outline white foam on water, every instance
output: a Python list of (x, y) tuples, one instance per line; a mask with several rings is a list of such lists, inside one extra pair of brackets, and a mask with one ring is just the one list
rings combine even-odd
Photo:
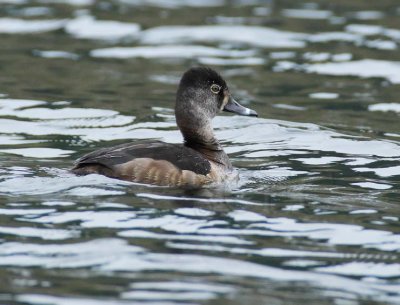
[(288, 205), (286, 206), (281, 210), (286, 211), (298, 211), (303, 209), (306, 207), (303, 205)]
[(224, 66), (235, 65), (241, 65), (248, 66), (263, 65), (266, 63), (265, 59), (256, 57), (239, 58), (231, 59), (220, 58), (210, 57), (199, 57), (199, 62), (205, 65), (213, 65), (217, 66), (220, 65)]
[(210, 284), (199, 282), (168, 281), (163, 282), (150, 281), (152, 282), (135, 282), (130, 285), (131, 288), (143, 289), (166, 290), (170, 290), (178, 292), (181, 291), (189, 291), (193, 290), (198, 291), (204, 290), (209, 291), (221, 293), (231, 292), (235, 288), (230, 286), (216, 283), (210, 283)]
[(271, 14), (271, 8), (267, 7), (259, 6), (261, 7), (255, 7), (253, 10), (253, 14), (256, 16), (267, 16)]
[(187, 234), (182, 235), (172, 234), (167, 234), (155, 233), (143, 230), (135, 229), (133, 230), (127, 230), (119, 232), (118, 236), (129, 238), (136, 238), (151, 239), (169, 241), (171, 240), (176, 241), (186, 241), (209, 242), (223, 244), (250, 245), (254, 244), (253, 242), (244, 240), (244, 239), (232, 236), (206, 236), (195, 234)]
[(0, 152), (3, 153), (18, 155), (25, 157), (36, 158), (55, 158), (64, 157), (69, 155), (75, 152), (76, 151), (70, 150), (66, 150), (54, 148), (49, 148), (40, 147), (36, 148), (26, 148), (4, 149), (0, 149)]
[[(294, 170), (288, 167), (274, 167), (269, 169), (264, 170), (260, 170), (248, 172), (249, 176), (249, 177), (246, 178), (250, 180), (255, 180), (268, 182), (277, 181), (281, 181), (285, 180), (290, 177), (294, 177), (302, 175), (306, 175), (310, 173), (307, 172)], [(247, 176), (245, 172), (243, 176)]]
[(0, 214), (3, 215), (22, 215), (25, 217), (30, 217), (34, 216), (43, 215), (57, 211), (54, 209), (30, 209), (25, 207), (23, 208), (18, 209), (14, 208), (0, 208)]
[(302, 162), (303, 164), (316, 165), (325, 165), (330, 164), (341, 161), (346, 160), (346, 158), (338, 157), (329, 157), (323, 156), (325, 157), (311, 158), (302, 158), (292, 159), (294, 160)]
[(110, 41), (119, 40), (128, 37), (136, 37), (140, 30), (140, 25), (133, 23), (127, 23), (109, 20), (95, 20), (94, 16), (83, 15), (69, 21), (65, 26), (65, 31), (71, 35), (77, 38), (83, 39), (106, 40), (112, 40)]
[(36, 106), (46, 104), (46, 102), (44, 101), (33, 100), (17, 99), (7, 99), (4, 98), (0, 99), (0, 114), (3, 115), (12, 115), (9, 111), (23, 108)]
[(231, 17), (218, 15), (218, 16), (213, 17), (214, 22), (218, 24), (224, 24), (228, 25), (228, 24), (232, 25), (237, 24), (245, 24), (248, 19), (249, 18), (239, 17)]
[[(261, 205), (260, 203), (253, 202), (245, 200), (237, 199), (215, 198), (207, 198), (185, 197), (181, 197), (162, 195), (146, 193), (139, 193), (135, 196), (140, 197), (147, 198), (157, 200), (165, 200), (188, 201), (195, 201), (201, 203), (230, 203), (234, 204), (253, 205)], [(262, 205), (265, 205), (264, 202)]]
[(27, 2), (27, 0), (0, 0), (0, 3), (9, 4), (23, 4)]
[(185, 216), (202, 217), (206, 217), (214, 215), (215, 213), (211, 211), (203, 209), (197, 208), (179, 208), (174, 211), (177, 214)]
[(280, 104), (273, 104), (274, 109), (275, 108), (291, 110), (299, 111), (303, 111), (307, 109), (306, 107), (290, 105), (286, 104), (278, 103)]
[(384, 13), (380, 11), (374, 11), (370, 10), (368, 11), (359, 11), (354, 13), (354, 17), (357, 19), (362, 20), (376, 20), (381, 19), (385, 17), (385, 13)]
[(354, 56), (350, 53), (340, 53), (338, 54), (332, 54), (332, 61), (341, 62), (346, 61), (350, 61), (353, 57)]
[[(375, 36), (380, 35), (385, 36), (392, 39), (396, 41), (400, 39), (400, 31), (399, 29), (387, 28), (380, 25), (360, 24), (350, 24), (345, 27), (346, 34), (359, 35), (362, 37)], [(358, 40), (354, 42), (361, 42), (361, 40)]]
[(309, 61), (316, 62), (322, 61), (326, 61), (331, 58), (331, 54), (326, 52), (307, 52), (303, 54), (303, 58), (304, 58)]
[(136, 6), (151, 6), (164, 8), (171, 9), (175, 9), (183, 7), (195, 7), (193, 8), (200, 7), (215, 7), (224, 5), (224, 0), (204, 0), (200, 1), (196, 0), (119, 0), (119, 2)]
[[(38, 176), (32, 177), (25, 177), (23, 173), (14, 176), (16, 176), (0, 182), (0, 193), (4, 193), (18, 195), (24, 194), (31, 195), (36, 195), (51, 194), (71, 191), (75, 188), (79, 188), (87, 186), (96, 189), (114, 190), (119, 190), (122, 186), (131, 185), (131, 183), (125, 181), (113, 179), (100, 175), (90, 175), (79, 177), (65, 172), (59, 173), (55, 176), (51, 177), (42, 177)], [(25, 210), (25, 214), (29, 216), (29, 211)], [(23, 211), (21, 215), (25, 215)]]
[(0, 142), (2, 146), (5, 145), (11, 145), (26, 144), (30, 144), (35, 143), (46, 142), (43, 140), (28, 140), (23, 137), (24, 136), (8, 135), (4, 135), (0, 134)]
[(0, 227), (0, 233), (5, 234), (19, 236), (25, 238), (31, 238), (29, 237), (40, 238), (46, 240), (63, 240), (67, 239), (79, 237), (79, 232), (74, 230), (52, 229), (44, 228), (22, 227)]
[(272, 28), (253, 26), (240, 26), (210, 25), (208, 26), (162, 26), (148, 29), (141, 33), (140, 42), (147, 44), (175, 44), (193, 42), (230, 42), (246, 44), (258, 47), (275, 48), (301, 48), (305, 46), (305, 42), (303, 40), (307, 35), (299, 33), (290, 32), (277, 30)]
[(307, 37), (307, 41), (315, 43), (324, 43), (334, 41), (341, 41), (352, 42), (357, 43), (362, 41), (362, 35), (353, 33), (343, 32), (324, 32), (322, 33), (318, 33), (311, 35)]
[[(88, 108), (76, 108), (68, 107), (56, 109), (52, 109), (43, 107), (37, 107), (35, 108), (31, 108), (10, 112), (9, 111), (9, 115), (18, 117), (23, 118), (51, 120), (70, 119), (76, 119), (83, 118), (88, 119), (95, 118), (108, 117), (117, 116), (118, 112), (111, 110)], [(4, 112), (0, 110), (0, 114), (4, 115), (3, 114)]]
[[(89, 108), (78, 108), (70, 107), (64, 103), (61, 104), (57, 102), (52, 104), (65, 107), (54, 109), (36, 106), (50, 105), (44, 101), (9, 99), (0, 99), (0, 116), (8, 116), (27, 119), (30, 120), (4, 119), (0, 118), (1, 136), (4, 140), (5, 144), (12, 144), (38, 142), (44, 142), (47, 140), (24, 140), (24, 137), (15, 135), (17, 134), (44, 135), (60, 134), (65, 135), (80, 135), (85, 137), (98, 139), (105, 135), (110, 140), (115, 134), (119, 134), (124, 138), (128, 138), (131, 129), (135, 129), (135, 127), (127, 125), (133, 123), (136, 118), (129, 116), (124, 116), (115, 111), (109, 110)], [(12, 151), (8, 150), (6, 152), (27, 154), (32, 157), (34, 153), (29, 151), (17, 150)], [(145, 127), (157, 127), (159, 123), (155, 122), (154, 125), (148, 124), (137, 125), (136, 128)], [(58, 151), (54, 150), (47, 150), (47, 152), (42, 151), (37, 153), (48, 155), (53, 155)]]
[(18, 11), (18, 15), (31, 17), (34, 16), (40, 16), (51, 15), (53, 11), (51, 8), (47, 7), (25, 7), (27, 8), (23, 8)]
[(33, 54), (43, 58), (63, 58), (75, 60), (79, 59), (79, 55), (71, 52), (62, 51), (52, 50), (45, 51), (43, 50), (35, 50), (33, 53)]
[(375, 25), (357, 24), (350, 24), (345, 27), (345, 29), (346, 31), (359, 34), (365, 36), (374, 35), (378, 35), (382, 33), (384, 29), (382, 26)]
[(397, 137), (395, 138), (400, 137), (400, 134), (392, 133), (385, 133), (385, 136), (393, 137)]
[(53, 31), (60, 29), (64, 26), (66, 20), (60, 20), (56, 19), (50, 20), (25, 20), (21, 19), (4, 17), (5, 18), (0, 18), (0, 33), (13, 34), (30, 34), (46, 32)]
[[(59, 296), (40, 294), (20, 294), (15, 297), (15, 299), (21, 302), (36, 305), (50, 304), (55, 305), (83, 305), (81, 304), (90, 305), (140, 305), (139, 303), (128, 300), (113, 300), (102, 298), (92, 298), (66, 297)], [(175, 305), (177, 302), (171, 303), (162, 301), (160, 302), (154, 300), (151, 305)]]
[(320, 267), (315, 268), (316, 271), (327, 273), (346, 275), (357, 276), (364, 276), (362, 277), (370, 276), (382, 278), (386, 278), (396, 277), (400, 276), (400, 264), (392, 263), (384, 263), (362, 262), (350, 262), (346, 263), (332, 266)]
[(318, 19), (322, 20), (327, 19), (332, 16), (332, 12), (327, 10), (323, 10), (303, 9), (286, 9), (282, 10), (282, 15), (286, 17), (292, 18), (307, 19)]
[(386, 79), (395, 84), (400, 83), (400, 62), (394, 61), (381, 60), (367, 59), (362, 59), (362, 60), (346, 62), (328, 63), (308, 64), (303, 67), (307, 72), (320, 74), (345, 76), (346, 75), (353, 76), (357, 76), (363, 78), (377, 77), (381, 77)]
[(289, 51), (285, 52), (281, 51), (282, 52), (272, 52), (269, 54), (271, 59), (288, 59), (293, 58), (297, 55), (295, 54), (297, 53)]
[(76, 203), (68, 201), (45, 201), (47, 202), (42, 202), (42, 205), (47, 206), (72, 206), (76, 205)]
[(363, 209), (359, 210), (354, 210), (349, 213), (350, 214), (373, 214), (378, 213), (378, 211), (373, 209)]
[(166, 291), (142, 290), (133, 290), (135, 291), (130, 291), (122, 293), (121, 296), (124, 299), (130, 299), (148, 301), (156, 300), (175, 301), (177, 302), (182, 301), (192, 301), (196, 300), (201, 301), (214, 299), (218, 297), (218, 294), (208, 291), (192, 291), (188, 292), (184, 291), (180, 291), (179, 293), (173, 291), (171, 292)]
[(339, 95), (338, 93), (324, 92), (317, 92), (309, 94), (309, 97), (315, 99), (336, 99), (340, 96)]
[(89, 187), (77, 187), (73, 189), (68, 191), (67, 193), (72, 196), (78, 196), (82, 197), (87, 196), (114, 196), (121, 195), (125, 194), (125, 191), (112, 190)]
[(92, 50), (89, 54), (93, 57), (108, 58), (122, 58), (120, 59), (129, 58), (188, 58), (204, 56), (238, 57), (245, 57), (254, 55), (255, 51), (243, 51), (225, 50), (218, 48), (209, 47), (197, 45), (170, 45), (168, 46), (155, 46), (133, 47), (119, 47), (99, 49)]
[(387, 40), (375, 39), (377, 40), (368, 40), (364, 42), (364, 44), (366, 47), (383, 50), (395, 50), (397, 49), (397, 45), (396, 42)]
[(400, 39), (400, 29), (391, 29), (389, 28), (384, 30), (383, 35), (387, 36), (388, 37), (393, 39), (394, 40), (399, 41)]
[(385, 177), (400, 176), (400, 166), (392, 166), (394, 167), (378, 168), (355, 168), (353, 169), (357, 172), (373, 172), (377, 175), (381, 177)]
[(288, 260), (283, 263), (284, 266), (293, 267), (298, 267), (302, 268), (309, 267), (317, 266), (321, 265), (321, 262), (312, 260), (300, 259), (290, 259), (292, 260)]
[(236, 211), (229, 212), (227, 215), (237, 221), (252, 222), (250, 223), (261, 221), (266, 221), (269, 219), (268, 218), (261, 214), (249, 211), (243, 210), (234, 210)]
[(388, 184), (379, 183), (369, 182), (356, 182), (358, 183), (353, 183), (350, 185), (355, 185), (361, 187), (361, 188), (365, 188), (379, 190), (384, 190), (392, 188), (392, 186)]
[(38, 0), (39, 3), (59, 4), (65, 4), (73, 6), (89, 6), (93, 4), (94, 4), (95, 0)]
[(371, 111), (378, 111), (387, 112), (391, 111), (392, 112), (396, 112), (400, 113), (400, 103), (380, 103), (376, 104), (373, 104), (368, 106), (368, 110)]

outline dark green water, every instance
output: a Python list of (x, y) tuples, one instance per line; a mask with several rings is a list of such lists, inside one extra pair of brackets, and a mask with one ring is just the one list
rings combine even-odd
[[(396, 1), (291, 1), (59, 0), (0, 0), (0, 304), (110, 305), (141, 304), (161, 305), (180, 304), (264, 304), (268, 305), (305, 304), (400, 304), (400, 51), (400, 4)], [(136, 139), (158, 139), (178, 144), (182, 139), (176, 128), (172, 109), (178, 80), (185, 70), (196, 65), (210, 65), (225, 77), (235, 98), (258, 112), (259, 119), (224, 115), (215, 118), (216, 133), (240, 173), (241, 181), (232, 191), (208, 190), (193, 192), (131, 184), (98, 176), (76, 177), (67, 172), (77, 157), (94, 149)]]

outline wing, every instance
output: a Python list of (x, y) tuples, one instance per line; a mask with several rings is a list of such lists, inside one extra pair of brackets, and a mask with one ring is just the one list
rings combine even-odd
[(159, 160), (159, 162), (168, 161), (181, 170), (185, 170), (193, 172), (200, 175), (207, 175), (211, 169), (211, 164), (202, 154), (188, 147), (181, 145), (164, 143), (157, 141), (147, 141), (137, 143), (139, 142), (128, 143), (108, 148), (103, 148), (85, 155), (76, 161), (73, 170), (75, 171), (80, 168), (87, 166), (94, 166), (99, 165), (111, 170), (129, 162), (141, 159), (148, 159)]

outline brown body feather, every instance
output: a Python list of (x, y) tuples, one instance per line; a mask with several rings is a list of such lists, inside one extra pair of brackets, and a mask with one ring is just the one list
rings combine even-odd
[[(75, 167), (71, 170), (78, 175), (85, 175), (95, 173), (104, 175), (109, 177), (141, 183), (154, 184), (162, 186), (197, 187), (223, 180), (223, 173), (218, 165), (206, 158), (200, 153), (188, 147), (160, 142), (143, 142), (141, 143), (130, 143), (103, 149), (88, 154), (77, 160)], [(154, 156), (152, 158), (143, 156)]]
[(138, 158), (115, 167), (115, 171), (119, 174), (122, 179), (137, 182), (167, 186), (190, 187), (203, 185), (210, 182), (210, 178), (206, 175), (197, 174), (192, 171), (180, 169), (170, 162), (163, 160), (156, 160), (149, 158)]

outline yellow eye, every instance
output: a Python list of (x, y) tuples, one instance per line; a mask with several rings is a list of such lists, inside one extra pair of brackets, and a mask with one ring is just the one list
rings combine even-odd
[(210, 88), (211, 90), (214, 94), (218, 94), (220, 92), (221, 88), (220, 86), (216, 84), (212, 84)]

